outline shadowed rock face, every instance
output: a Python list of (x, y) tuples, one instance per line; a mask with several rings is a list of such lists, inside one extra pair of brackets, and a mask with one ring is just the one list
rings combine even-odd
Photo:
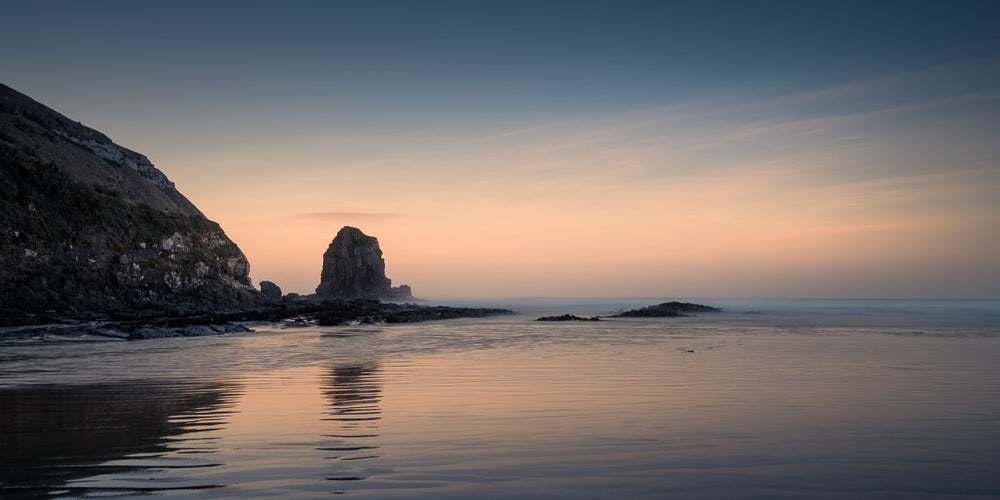
[(385, 264), (377, 239), (366, 235), (357, 228), (345, 226), (338, 233), (324, 254), (320, 283), (316, 290), (318, 296), (324, 298), (343, 298), (347, 299), (360, 298), (383, 299), (381, 298), (402, 299), (411, 298), (409, 287), (405, 285), (397, 288), (391, 287), (391, 280), (385, 276)]
[(0, 84), (0, 263), (0, 324), (45, 322), (54, 318), (181, 314), (250, 308), (268, 301), (251, 286), (248, 260), (216, 223), (206, 219), (147, 158), (112, 142), (107, 136), (73, 121), (18, 92)]
[(282, 291), (278, 285), (270, 281), (260, 281), (260, 287), (261, 293), (270, 299), (275, 301), (281, 299), (282, 295)]

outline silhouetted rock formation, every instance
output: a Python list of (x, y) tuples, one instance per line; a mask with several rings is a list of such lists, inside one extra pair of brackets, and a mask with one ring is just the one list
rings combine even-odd
[(703, 312), (719, 312), (721, 309), (709, 306), (691, 303), (685, 303), (674, 301), (628, 311), (611, 316), (614, 317), (669, 317), (686, 316), (690, 313)]
[(320, 282), (315, 294), (321, 298), (345, 298), (392, 299), (403, 300), (412, 298), (410, 287), (405, 285), (395, 288), (391, 287), (391, 280), (385, 276), (385, 264), (377, 238), (366, 235), (356, 228), (345, 225), (338, 233), (324, 254)]
[(260, 287), (261, 293), (269, 299), (274, 300), (280, 300), (282, 296), (282, 292), (279, 286), (274, 283), (270, 281), (260, 281)]
[(269, 302), (251, 286), (248, 259), (215, 222), (208, 220), (146, 157), (117, 145), (101, 133), (73, 121), (18, 92), (0, 84), (0, 292), (0, 324), (34, 323), (69, 317), (85, 318), (147, 316), (245, 309)]

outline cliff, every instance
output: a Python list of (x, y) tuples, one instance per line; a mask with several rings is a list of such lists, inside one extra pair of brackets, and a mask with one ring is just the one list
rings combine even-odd
[(357, 228), (345, 226), (337, 234), (324, 254), (320, 283), (316, 290), (316, 295), (322, 298), (345, 298), (396, 299), (403, 300), (412, 298), (409, 286), (392, 287), (390, 279), (385, 276), (385, 264), (377, 238), (366, 235)]
[(252, 287), (247, 258), (215, 222), (208, 220), (145, 156), (117, 145), (101, 133), (73, 121), (6, 86), (0, 85), (0, 325), (46, 321), (54, 317), (98, 318), (188, 314), (249, 308), (267, 303), (267, 299)]

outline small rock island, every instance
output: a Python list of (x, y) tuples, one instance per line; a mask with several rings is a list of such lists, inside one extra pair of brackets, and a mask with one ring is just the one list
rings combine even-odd
[(612, 317), (672, 317), (689, 316), (693, 313), (706, 312), (721, 312), (720, 308), (685, 302), (672, 301), (656, 305), (622, 312), (611, 316)]

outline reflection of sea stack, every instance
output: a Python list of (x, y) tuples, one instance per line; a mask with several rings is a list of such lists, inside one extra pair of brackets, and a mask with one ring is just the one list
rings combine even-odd
[(408, 299), (412, 298), (409, 286), (392, 287), (390, 279), (385, 276), (385, 263), (376, 237), (366, 235), (356, 228), (345, 225), (338, 233), (324, 254), (320, 283), (316, 290), (317, 296), (325, 298), (339, 298)]

